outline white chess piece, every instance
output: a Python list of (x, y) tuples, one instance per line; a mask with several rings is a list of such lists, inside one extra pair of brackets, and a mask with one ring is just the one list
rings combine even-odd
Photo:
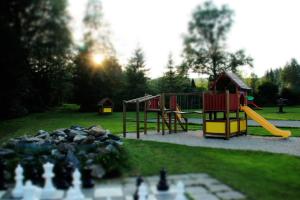
[(70, 187), (68, 191), (67, 190), (67, 195), (65, 199), (66, 200), (85, 200), (85, 198), (81, 190), (81, 175), (78, 169), (75, 169), (74, 173), (73, 174), (73, 183), (72, 181), (73, 187)]
[(12, 191), (12, 196), (15, 198), (21, 198), (23, 195), (24, 187), (23, 183), (24, 177), (23, 173), (24, 171), (21, 165), (19, 164), (15, 170), (15, 179), (16, 183), (14, 189)]
[(182, 181), (180, 181), (177, 183), (176, 190), (176, 195), (175, 200), (186, 200), (185, 193), (184, 195), (185, 191), (184, 185)]
[(33, 185), (32, 185), (31, 181), (26, 181), (26, 183), (24, 187), (24, 191), (22, 200), (39, 200), (41, 195), (41, 189)]
[(145, 183), (143, 183), (145, 182), (141, 183), (140, 187), (139, 185), (138, 192), (139, 200), (147, 200), (148, 198), (148, 189)]
[(66, 195), (66, 196), (65, 200), (72, 200), (76, 199), (76, 192), (74, 188), (72, 187), (70, 187), (67, 192)]
[(57, 191), (55, 187), (53, 185), (52, 179), (54, 176), (53, 169), (54, 165), (48, 162), (47, 163), (43, 165), (44, 171), (43, 178), (45, 179), (45, 183), (44, 187), (42, 191), (42, 199), (52, 199), (51, 197), (57, 196), (56, 195)]

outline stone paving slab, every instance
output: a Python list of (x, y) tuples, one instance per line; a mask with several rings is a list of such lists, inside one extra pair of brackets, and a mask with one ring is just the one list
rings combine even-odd
[[(279, 137), (251, 136), (252, 135), (234, 137), (229, 140), (210, 138), (204, 138), (202, 132), (203, 131), (193, 131), (176, 133), (161, 135), (161, 133), (151, 132), (149, 131), (147, 135), (141, 134), (140, 137), (141, 140), (161, 142), (177, 144), (192, 146), (206, 147), (215, 148), (229, 149), (238, 150), (243, 150), (262, 151), (276, 153), (287, 154), (296, 156), (300, 156), (300, 138), (296, 137), (291, 137), (286, 139)], [(136, 139), (136, 133), (128, 133), (126, 138), (131, 139)]]
[[(186, 192), (189, 196), (195, 200), (229, 200), (242, 199), (246, 197), (239, 192), (234, 190), (228, 186), (222, 183), (206, 174), (185, 174), (181, 175), (168, 175), (168, 183), (173, 182), (170, 185), (170, 190), (167, 192), (158, 192), (156, 189), (156, 184), (155, 180), (159, 181), (154, 177), (143, 177), (148, 186), (149, 196), (148, 200), (174, 200), (176, 193), (176, 183), (182, 180), (185, 185)], [(133, 195), (136, 190), (135, 182), (136, 178), (127, 178), (125, 179), (117, 179), (108, 181), (104, 181), (96, 185), (94, 189), (84, 189), (83, 192), (87, 200), (106, 200), (108, 193), (112, 200), (133, 200)], [(1, 198), (4, 195), (8, 197), (10, 192), (6, 193), (5, 191), (0, 191), (0, 198), (2, 200), (11, 200), (11, 198)]]
[(210, 185), (209, 187), (209, 191), (213, 193), (224, 192), (230, 191), (232, 190), (229, 186), (222, 184), (217, 184), (213, 185)]
[(228, 191), (224, 192), (219, 192), (215, 194), (223, 200), (235, 200), (244, 199), (245, 197), (242, 193), (235, 191)]
[(192, 198), (195, 200), (220, 200), (218, 197), (212, 194), (200, 194), (202, 195), (198, 195)]

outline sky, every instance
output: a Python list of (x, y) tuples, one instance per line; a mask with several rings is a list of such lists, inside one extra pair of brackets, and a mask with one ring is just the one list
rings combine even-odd
[[(169, 53), (172, 53), (176, 65), (182, 61), (183, 35), (187, 33), (188, 23), (191, 19), (192, 13), (198, 5), (204, 2), (203, 0), (102, 0), (104, 17), (110, 28), (112, 42), (116, 50), (117, 56), (121, 64), (126, 65), (134, 50), (138, 45), (144, 50), (146, 61), (146, 67), (150, 69), (149, 76), (155, 78), (163, 75), (166, 70), (166, 65)], [(215, 0), (214, 3), (218, 5), (226, 4), (235, 12), (233, 25), (227, 37), (227, 50), (232, 52), (243, 48), (254, 60), (254, 68), (244, 68), (244, 75), (248, 76), (252, 71), (259, 76), (263, 76), (266, 70), (281, 67), (285, 65), (292, 57), (300, 60), (300, 28), (299, 24), (300, 14), (299, 10), (300, 6), (300, 0)], [(71, 24), (74, 40), (79, 42), (82, 35), (82, 20), (84, 13), (87, 0), (69, 0), (69, 12), (72, 18)], [(191, 77), (198, 77), (194, 73)]]

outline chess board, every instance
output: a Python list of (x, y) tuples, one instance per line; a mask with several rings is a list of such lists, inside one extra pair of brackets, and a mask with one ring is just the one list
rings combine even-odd
[[(86, 198), (85, 200), (106, 200), (110, 198), (112, 200), (133, 200), (133, 196), (135, 191), (134, 186), (134, 185), (129, 186), (131, 189), (125, 186), (124, 187), (118, 186), (112, 186), (114, 185), (108, 186), (98, 185), (93, 189), (84, 189), (82, 190)], [(175, 199), (176, 191), (176, 186), (172, 185), (169, 191), (167, 192), (161, 192), (157, 191), (156, 186), (157, 185), (151, 185), (150, 187), (149, 185), (148, 196), (148, 200), (173, 200)], [(11, 190), (6, 190), (8, 191), (0, 191), (0, 199), (3, 200), (12, 200), (14, 199), (11, 194)], [(60, 191), (58, 192), (63, 192), (62, 197), (63, 198), (57, 198), (57, 200), (62, 200), (64, 199), (66, 195), (66, 191)]]
[[(170, 188), (168, 192), (158, 192), (156, 188), (159, 178), (158, 176), (144, 177), (143, 178), (148, 188), (148, 200), (174, 200), (177, 191), (177, 183), (180, 181), (184, 183), (185, 189), (186, 194), (196, 200), (198, 199), (211, 200), (218, 200), (222, 199), (231, 200), (239, 200), (247, 198), (243, 194), (233, 189), (212, 177), (206, 174), (200, 174), (192, 174), (172, 175), (168, 176), (168, 181)], [(107, 197), (111, 197), (110, 200), (133, 200), (133, 196), (137, 188), (136, 185), (137, 177), (133, 177), (131, 178), (120, 179), (112, 180), (102, 180), (96, 184), (94, 188), (90, 189), (82, 189), (82, 191), (87, 200), (107, 200)], [(13, 186), (12, 184), (8, 191), (0, 191), (0, 200), (14, 200), (11, 196), (11, 191)], [(66, 191), (62, 191), (63, 193), (63, 200), (66, 196)]]

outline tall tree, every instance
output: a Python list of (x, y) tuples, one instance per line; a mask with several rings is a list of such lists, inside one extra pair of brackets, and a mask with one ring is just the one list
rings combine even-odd
[(48, 106), (54, 106), (63, 102), (70, 94), (72, 71), (72, 58), (71, 47), (72, 41), (70, 32), (68, 27), (69, 17), (66, 10), (67, 8), (67, 0), (48, 0), (44, 1), (41, 0), (37, 1), (32, 1), (34, 5), (28, 9), (35, 21), (27, 21), (24, 25), (24, 27), (32, 27), (24, 33), (24, 44), (29, 50), (29, 61), (33, 74), (33, 83), (36, 88), (36, 95), (42, 99), (42, 103)]
[(161, 80), (161, 91), (164, 92), (174, 92), (178, 91), (178, 83), (177, 76), (175, 71), (174, 62), (172, 56), (172, 54), (169, 54), (168, 61), (166, 66), (167, 70), (164, 74), (164, 75)]
[(289, 88), (295, 92), (295, 93), (300, 94), (300, 65), (297, 61), (296, 59), (292, 59), (289, 63), (286, 64), (282, 71), (282, 77), (283, 83), (285, 88)]
[(251, 73), (250, 76), (251, 77), (247, 79), (248, 86), (249, 85), (252, 89), (252, 95), (255, 95), (257, 92), (258, 87), (259, 83), (259, 79), (257, 75), (255, 73)]
[(198, 6), (193, 15), (188, 27), (188, 33), (184, 39), (184, 56), (185, 68), (192, 68), (196, 72), (209, 75), (210, 79), (212, 80), (216, 79), (219, 73), (226, 70), (236, 71), (237, 67), (244, 65), (248, 65), (252, 66), (252, 57), (246, 56), (244, 50), (239, 50), (234, 53), (227, 52), (225, 48), (226, 44), (226, 37), (232, 25), (233, 21), (232, 17), (234, 12), (231, 9), (224, 5), (220, 8), (214, 5), (211, 1), (207, 1), (202, 5)]
[(127, 94), (126, 97), (127, 99), (139, 97), (144, 95), (148, 90), (147, 81), (148, 79), (146, 75), (147, 70), (145, 64), (145, 58), (143, 50), (139, 47), (137, 47), (134, 51), (132, 56), (129, 60), (125, 73), (125, 88), (124, 88)]
[(97, 102), (102, 98), (107, 97), (114, 99), (117, 107), (120, 103), (116, 98), (120, 93), (123, 77), (121, 67), (116, 58), (115, 59), (114, 49), (110, 40), (109, 30), (103, 18), (103, 14), (101, 1), (97, 0), (88, 0), (84, 21), (84, 35), (83, 46), (79, 48), (79, 52), (75, 60), (74, 87), (74, 101), (80, 105), (80, 111), (96, 111)]
[(63, 93), (66, 76), (66, 66), (69, 66), (70, 60), (65, 59), (68, 55), (71, 42), (70, 32), (67, 25), (68, 21), (68, 17), (66, 13), (66, 0), (43, 0), (29, 1), (3, 0), (0, 4), (1, 14), (0, 18), (1, 48), (2, 55), (0, 60), (1, 66), (1, 81), (8, 80), (1, 85), (1, 106), (3, 106), (1, 117), (12, 117), (24, 114), (31, 111), (40, 110), (46, 107), (60, 102)]

